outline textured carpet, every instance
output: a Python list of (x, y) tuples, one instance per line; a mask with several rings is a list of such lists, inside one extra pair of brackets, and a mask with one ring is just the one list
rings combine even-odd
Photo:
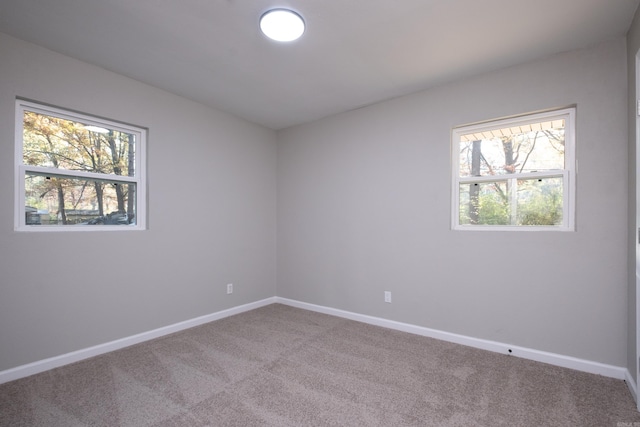
[(275, 304), (26, 378), (0, 385), (0, 426), (200, 426), (618, 426), (640, 425), (640, 418), (625, 382), (449, 343), (281, 305)]

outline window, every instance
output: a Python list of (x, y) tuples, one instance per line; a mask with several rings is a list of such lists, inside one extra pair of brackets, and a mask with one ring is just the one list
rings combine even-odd
[(575, 108), (558, 110), (454, 128), (452, 135), (452, 168), (453, 172), (452, 229), (495, 230), (574, 230), (575, 182)]
[(145, 228), (145, 169), (144, 154), (146, 133), (144, 129), (18, 99), (16, 106), (16, 190), (15, 225), (17, 230), (109, 230), (118, 229), (139, 230)]

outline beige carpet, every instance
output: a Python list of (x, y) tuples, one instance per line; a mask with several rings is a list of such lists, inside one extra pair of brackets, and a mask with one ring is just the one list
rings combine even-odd
[(275, 304), (165, 337), (6, 384), (0, 386), (0, 426), (324, 426), (627, 426), (640, 425), (640, 418), (625, 382), (484, 351), (285, 306)]

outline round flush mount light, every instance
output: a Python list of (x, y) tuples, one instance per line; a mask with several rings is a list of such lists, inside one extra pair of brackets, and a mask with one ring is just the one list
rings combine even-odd
[(293, 41), (299, 38), (305, 32), (305, 24), (303, 18), (295, 12), (287, 9), (272, 9), (263, 14), (260, 20), (260, 29), (266, 36), (276, 41), (284, 42)]

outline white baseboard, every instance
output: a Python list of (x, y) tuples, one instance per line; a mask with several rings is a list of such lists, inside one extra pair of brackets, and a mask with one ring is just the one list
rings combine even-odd
[(637, 401), (637, 386), (628, 369), (572, 357), (520, 347), (498, 342), (480, 339), (390, 320), (279, 297), (272, 297), (235, 307), (149, 331), (65, 354), (23, 365), (0, 372), (0, 384), (22, 378), (62, 366), (180, 331), (186, 329), (275, 303), (279, 303), (387, 328), (455, 343), (559, 366), (618, 379), (625, 380), (633, 396)]
[(271, 304), (276, 302), (275, 296), (266, 299), (224, 310), (167, 326), (113, 341), (27, 364), (6, 370), (0, 372), (0, 384), (22, 378), (75, 362), (130, 346), (136, 344), (200, 325)]
[(571, 369), (623, 380), (627, 381), (628, 387), (632, 388), (632, 395), (636, 396), (636, 386), (627, 368), (625, 368), (558, 354), (552, 353), (461, 335), (395, 321), (380, 318), (302, 302), (285, 298), (275, 297), (276, 302), (287, 305), (308, 310), (336, 316), (365, 323), (401, 331), (486, 350), (501, 353)]
[(627, 385), (636, 404), (638, 403), (637, 384), (635, 380), (633, 378), (629, 370), (625, 368), (625, 377), (624, 379)]

